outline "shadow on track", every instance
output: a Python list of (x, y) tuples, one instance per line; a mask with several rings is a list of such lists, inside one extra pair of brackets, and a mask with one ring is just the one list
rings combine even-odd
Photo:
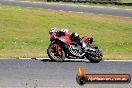
[[(75, 60), (71, 59), (67, 59), (64, 61), (59, 62), (57, 63), (66, 62), (80, 62), (91, 63), (87, 60), (88, 61), (84, 60), (78, 59)], [(43, 59), (40, 61), (47, 62), (56, 62), (58, 61), (53, 61), (49, 59)]]

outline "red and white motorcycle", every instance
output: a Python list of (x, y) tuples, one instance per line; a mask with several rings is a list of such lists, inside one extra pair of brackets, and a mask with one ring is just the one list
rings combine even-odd
[[(57, 38), (52, 42), (51, 43), (48, 48), (47, 51), (47, 53), (50, 59), (54, 61), (64, 61), (66, 57), (67, 58), (77, 58), (84, 59), (85, 57), (92, 63), (97, 63), (101, 61), (103, 56), (101, 50), (99, 50), (99, 48), (97, 46), (90, 44), (87, 43), (85, 47), (84, 48), (83, 50), (80, 44), (79, 46), (77, 43), (73, 43), (68, 36), (61, 36)], [(82, 40), (85, 38), (87, 37), (83, 37)]]

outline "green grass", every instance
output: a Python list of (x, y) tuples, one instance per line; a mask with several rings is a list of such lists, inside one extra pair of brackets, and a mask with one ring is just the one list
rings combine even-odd
[(107, 59), (132, 59), (132, 18), (118, 17), (102, 15), (89, 14), (85, 14), (70, 12), (59, 11), (49, 10), (30, 8), (14, 7), (10, 6), (6, 6), (0, 5), (0, 57), (29, 57), (47, 57), (47, 55), (46, 50), (49, 44), (49, 36), (48, 32), (49, 28), (53, 27), (62, 28), (68, 28), (71, 32), (75, 32), (79, 33), (81, 37), (86, 35), (90, 35), (94, 37), (95, 41), (94, 44), (95, 44), (101, 48), (104, 54), (104, 58)]
[(123, 2), (132, 2), (132, 0), (120, 0)]

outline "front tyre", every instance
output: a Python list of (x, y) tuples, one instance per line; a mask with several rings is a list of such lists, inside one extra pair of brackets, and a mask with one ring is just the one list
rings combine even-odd
[(97, 48), (99, 47), (93, 46), (92, 45), (91, 49), (88, 50), (88, 54), (87, 52), (85, 56), (91, 63), (99, 63), (102, 59), (103, 55), (102, 52)]
[(55, 49), (54, 45), (50, 45), (47, 50), (47, 53), (49, 57), (52, 61), (55, 61), (60, 62), (65, 60), (65, 53), (58, 45), (58, 50)]
[(85, 57), (92, 63), (99, 63), (102, 59), (101, 55), (100, 57), (94, 57), (89, 55)]

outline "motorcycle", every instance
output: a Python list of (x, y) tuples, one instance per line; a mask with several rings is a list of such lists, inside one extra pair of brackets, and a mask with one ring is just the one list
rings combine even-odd
[(87, 43), (85, 47), (84, 48), (80, 47), (82, 46), (74, 42), (72, 42), (68, 36), (61, 36), (57, 38), (52, 42), (51, 42), (47, 50), (47, 53), (49, 57), (52, 61), (65, 61), (65, 58), (70, 58), (68, 59), (72, 58), (79, 59), (84, 59), (85, 57), (92, 63), (97, 63), (101, 61), (103, 56), (102, 53), (102, 52), (97, 46), (90, 44)]

